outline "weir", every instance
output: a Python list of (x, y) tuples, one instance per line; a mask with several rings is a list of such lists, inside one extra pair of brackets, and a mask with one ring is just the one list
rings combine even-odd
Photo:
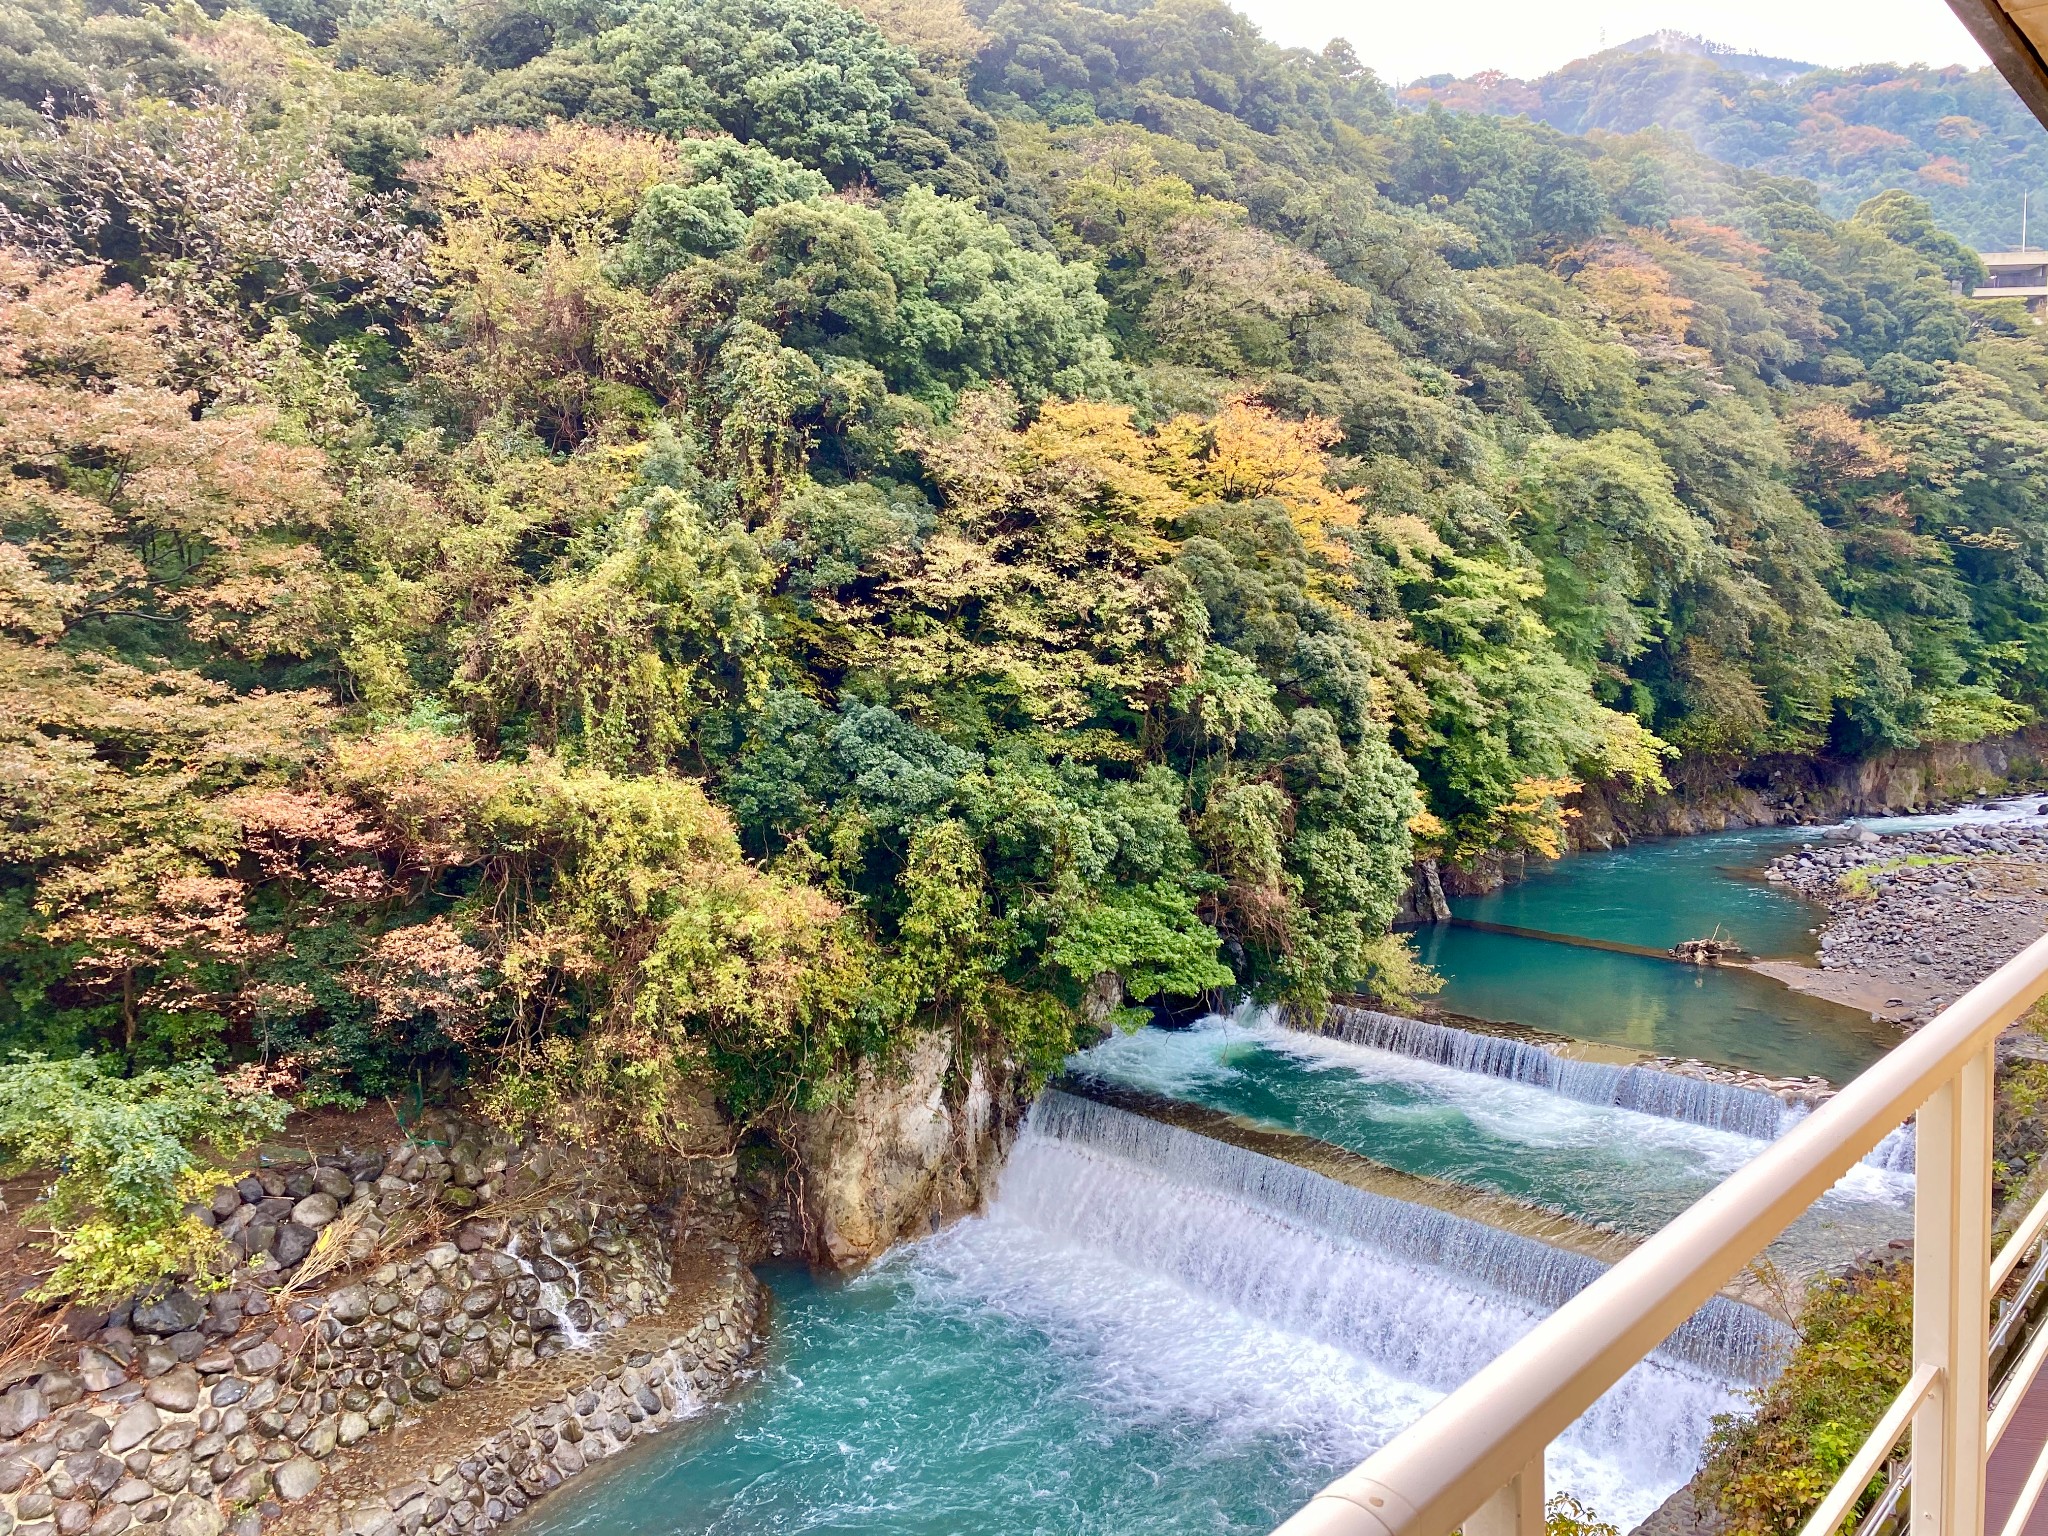
[[(1358, 1007), (1333, 1005), (1321, 1033), (1354, 1044), (1414, 1058), (1459, 1070), (1529, 1084), (1579, 1101), (1632, 1110), (1766, 1141), (1774, 1140), (1809, 1112), (1768, 1092), (1651, 1067), (1576, 1060), (1531, 1041), (1473, 1031)], [(1896, 1173), (1914, 1170), (1914, 1140), (1909, 1126), (1894, 1131), (1864, 1161)]]
[[(1028, 1127), (1053, 1142), (1102, 1153), (1180, 1184), (1205, 1189), (1281, 1222), (1407, 1265), (1427, 1267), (1548, 1312), (1599, 1278), (1607, 1267), (1597, 1260), (1439, 1210), (1370, 1193), (1275, 1159), (1060, 1090), (1046, 1090), (1031, 1111)], [(1755, 1381), (1769, 1378), (1791, 1337), (1788, 1329), (1752, 1306), (1717, 1297), (1679, 1327), (1657, 1353), (1721, 1377)], [(1384, 1301), (1360, 1296), (1361, 1309)], [(1005, 1200), (1012, 1194), (1006, 1174)]]

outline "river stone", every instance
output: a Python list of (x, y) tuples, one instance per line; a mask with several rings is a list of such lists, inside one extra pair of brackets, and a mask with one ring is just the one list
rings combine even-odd
[(88, 1536), (118, 1536), (130, 1526), (133, 1517), (129, 1508), (117, 1504), (109, 1504), (100, 1510), (89, 1528)]
[(283, 1361), (283, 1351), (273, 1338), (267, 1337), (247, 1349), (236, 1352), (242, 1373), (251, 1376), (262, 1376), (273, 1370)]
[(48, 1417), (50, 1410), (46, 1400), (38, 1388), (33, 1386), (20, 1386), (0, 1398), (0, 1439), (13, 1439), (19, 1437)]
[(165, 1457), (159, 1458), (147, 1475), (147, 1480), (156, 1488), (167, 1493), (175, 1493), (184, 1488), (191, 1478), (192, 1468), (190, 1457), (181, 1452)]
[(337, 1425), (337, 1441), (343, 1447), (352, 1446), (367, 1436), (371, 1431), (370, 1423), (363, 1413), (355, 1411), (346, 1411), (340, 1414)]
[(337, 1321), (349, 1326), (361, 1323), (371, 1314), (371, 1294), (365, 1285), (356, 1282), (332, 1293), (328, 1299), (329, 1314)]
[(324, 1192), (315, 1192), (298, 1201), (292, 1208), (291, 1217), (294, 1222), (304, 1227), (315, 1231), (333, 1222), (339, 1215), (339, 1204), (335, 1197)]
[(92, 1346), (81, 1348), (78, 1375), (83, 1387), (89, 1392), (104, 1392), (126, 1381), (127, 1373), (113, 1358)]
[(205, 1310), (199, 1298), (188, 1289), (178, 1288), (155, 1300), (139, 1303), (133, 1310), (131, 1325), (137, 1331), (166, 1336), (196, 1328), (204, 1318)]
[(480, 1318), (486, 1316), (498, 1308), (502, 1299), (497, 1289), (489, 1284), (478, 1284), (461, 1297), (461, 1310), (471, 1318)]
[(445, 1287), (437, 1283), (426, 1287), (415, 1301), (414, 1308), (420, 1318), (437, 1319), (444, 1317), (455, 1304), (455, 1296)]
[(273, 1469), (271, 1475), (277, 1495), (286, 1502), (297, 1502), (307, 1497), (317, 1488), (323, 1477), (322, 1469), (317, 1461), (305, 1456), (297, 1456), (284, 1461)]
[(289, 1268), (301, 1262), (312, 1249), (317, 1235), (314, 1229), (296, 1221), (285, 1223), (278, 1228), (271, 1252), (280, 1267)]
[(120, 1455), (138, 1446), (158, 1432), (162, 1425), (161, 1417), (151, 1402), (143, 1400), (128, 1408), (115, 1422), (106, 1444), (111, 1453)]
[[(97, 1449), (108, 1440), (110, 1429), (107, 1421), (88, 1411), (80, 1410), (67, 1415), (58, 1425), (53, 1447), (54, 1452), (66, 1454), (76, 1451)], [(47, 1468), (49, 1462), (45, 1460), (38, 1464)]]
[(147, 1401), (159, 1408), (175, 1412), (189, 1412), (197, 1407), (201, 1388), (198, 1372), (189, 1365), (182, 1365), (150, 1382), (144, 1391)]
[(165, 1536), (220, 1536), (224, 1523), (220, 1510), (213, 1499), (183, 1492), (172, 1500), (164, 1524)]

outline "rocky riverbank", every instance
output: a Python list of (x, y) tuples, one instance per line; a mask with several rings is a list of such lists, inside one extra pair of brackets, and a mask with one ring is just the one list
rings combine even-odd
[[(1895, 750), (1859, 759), (1771, 755), (1737, 761), (1686, 757), (1669, 767), (1670, 789), (1647, 797), (1614, 783), (1589, 782), (1572, 799), (1563, 837), (1571, 851), (1601, 851), (1646, 838), (1690, 835), (1759, 826), (1835, 823), (1847, 817), (1930, 812), (2048, 782), (2048, 730), (2036, 729), (1978, 742)], [(1519, 850), (1500, 850), (1457, 862), (1417, 861), (1398, 916), (1403, 923), (1430, 923), (1450, 916), (1446, 896), (1483, 894), (1519, 880), (1542, 859)]]
[(1754, 967), (1800, 990), (1835, 1000), (1907, 1026), (1925, 1021), (2048, 929), (2048, 816), (2026, 820), (1881, 836), (1863, 829), (1845, 838), (1819, 840), (1773, 862), (1766, 877), (1826, 906), (1828, 916), (1820, 938), (1819, 969), (1785, 962), (1760, 962)]

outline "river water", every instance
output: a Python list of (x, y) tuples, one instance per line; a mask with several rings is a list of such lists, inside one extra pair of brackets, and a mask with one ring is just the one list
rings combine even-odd
[[(1650, 1233), (1766, 1144), (1778, 1111), (1673, 1097), (1501, 1057), (1495, 1046), (1355, 1030), (1352, 1041), (1302, 1034), (1245, 1012), (1180, 1031), (1143, 1030), (1078, 1057), (1073, 1071), (1363, 1157), (1446, 1192), (1433, 1210), (1350, 1189), (1286, 1163), (1083, 1099), (1049, 1094), (1021, 1134), (988, 1212), (900, 1250), (850, 1281), (773, 1270), (773, 1331), (751, 1380), (692, 1424), (655, 1438), (542, 1502), (521, 1536), (665, 1536), (669, 1533), (1257, 1533), (1414, 1418), (1598, 1270), (1595, 1262), (1482, 1223), (1508, 1203), (1628, 1237)], [(1681, 1057), (1844, 1082), (1895, 1041), (1888, 1029), (1753, 977), (1531, 935), (1657, 948), (1721, 929), (1758, 955), (1808, 955), (1818, 914), (1754, 873), (1812, 830), (1730, 833), (1571, 858), (1507, 891), (1454, 904), (1461, 923), (1421, 931), (1418, 948), (1444, 976), (1446, 1010), (1591, 1042), (1610, 1077), (1636, 1055)], [(1754, 1309), (1720, 1301), (1615, 1388), (1550, 1452), (1549, 1478), (1627, 1530), (1691, 1474), (1714, 1414), (1738, 1410), (1783, 1331)], [(1857, 1168), (1770, 1254), (1795, 1275), (1910, 1227), (1910, 1143), (1890, 1166)]]

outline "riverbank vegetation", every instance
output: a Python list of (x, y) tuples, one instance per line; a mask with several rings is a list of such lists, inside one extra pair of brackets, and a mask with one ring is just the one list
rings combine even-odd
[[(1909, 1252), (1875, 1254), (1841, 1274), (1821, 1277), (1809, 1286), (1798, 1314), (1798, 1336), (1778, 1377), (1753, 1393), (1747, 1414), (1722, 1418), (1708, 1442), (1693, 1493), (1697, 1506), (1716, 1510), (1734, 1536), (1791, 1536), (1801, 1529), (1906, 1384), (1912, 1369), (1912, 1269)], [(2048, 1014), (2038, 1005), (2023, 1027), (2021, 1053), (2008, 1053), (1998, 1067), (1992, 1134), (1993, 1208), (2007, 1231), (2043, 1195), (2043, 1157), (2048, 1154), (2048, 1064), (2032, 1055), (2048, 1026)], [(1859, 1517), (1875, 1504), (1886, 1483), (1880, 1474), (1857, 1506)]]
[(1426, 983), (1390, 929), (1414, 856), (1551, 847), (1579, 782), (1655, 788), (1674, 753), (1721, 759), (1973, 740), (2033, 721), (2047, 692), (2048, 353), (2017, 315), (1951, 297), (1976, 262), (1915, 197), (1889, 192), (1837, 220), (1807, 184), (1726, 167), (1655, 134), (1580, 140), (1522, 122), (1398, 108), (1352, 50), (1280, 51), (1222, 6), (1174, 0), (1129, 12), (1063, 3), (853, 10), (819, 0), (182, 5), (20, 0), (0, 49), (0, 405), (9, 475), (0, 494), (0, 1043), (111, 1075), (260, 1060), (305, 1103), (362, 1101), (439, 1072), (472, 1082), (502, 1114), (661, 1140), (703, 1084), (743, 1122), (831, 1097), (856, 1063), (934, 1026), (1044, 1072), (1114, 1008), (1233, 985), (1309, 1012), (1343, 991), (1399, 995)]

